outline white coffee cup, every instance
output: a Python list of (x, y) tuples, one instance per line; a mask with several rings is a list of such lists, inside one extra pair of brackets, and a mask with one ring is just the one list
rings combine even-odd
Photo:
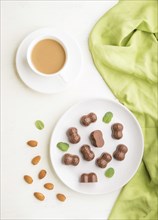
[[(58, 77), (62, 78), (65, 82), (68, 82), (68, 80), (66, 76), (67, 73), (66, 68), (67, 70), (68, 58), (68, 50), (66, 46), (63, 41), (62, 41), (58, 38), (54, 36), (48, 35), (42, 35), (38, 37), (33, 40), (30, 44), (27, 50), (27, 61), (29, 66), (35, 74), (36, 74), (43, 77), (49, 78)], [(43, 40), (47, 40), (45, 39), (49, 39), (57, 41), (63, 48), (65, 52), (66, 56), (65, 62), (63, 66), (60, 70), (56, 72), (51, 74), (51, 73), (49, 74), (43, 73), (38, 70), (37, 70), (32, 61), (31, 57), (33, 48), (34, 48), (36, 44)]]

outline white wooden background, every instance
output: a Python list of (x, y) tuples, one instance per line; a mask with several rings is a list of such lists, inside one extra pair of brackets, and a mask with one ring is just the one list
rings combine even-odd
[[(56, 176), (51, 166), (48, 153), (50, 136), (53, 128), (60, 117), (71, 105), (85, 98), (99, 97), (115, 99), (97, 71), (92, 61), (88, 47), (88, 37), (91, 30), (94, 25), (101, 16), (118, 1), (2, 1), (2, 81), (1, 85), (2, 95), (2, 154), (1, 158), (2, 166), (2, 219), (98, 219), (107, 219), (119, 191), (106, 195), (92, 196), (79, 194), (66, 187)], [(25, 86), (18, 77), (15, 68), (15, 56), (18, 46), (25, 36), (31, 32), (42, 27), (53, 27), (61, 29), (67, 32), (77, 40), (82, 50), (83, 62), (83, 66), (79, 80), (64, 92), (54, 95), (46, 95), (35, 92)], [(44, 202), (37, 201), (32, 195), (34, 191), (44, 191), (42, 185), (45, 180), (40, 181), (35, 177), (33, 185), (27, 185), (23, 180), (23, 175), (28, 173), (36, 177), (41, 168), (45, 168), (48, 172), (47, 181), (51, 181), (56, 185), (52, 192), (45, 191), (47, 198)], [(31, 158), (37, 154), (42, 154), (42, 160), (38, 167), (33, 167), (30, 162)], [(25, 143), (29, 139), (37, 139), (41, 145), (35, 149), (28, 148)], [(40, 119), (44, 121), (45, 125), (45, 129), (40, 131), (35, 128), (34, 123), (35, 119)], [(59, 202), (54, 196), (59, 192), (64, 193), (67, 197), (67, 201), (64, 203)]]

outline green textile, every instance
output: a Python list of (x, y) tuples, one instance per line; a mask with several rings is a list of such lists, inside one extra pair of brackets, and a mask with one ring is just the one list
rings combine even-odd
[(158, 8), (157, 1), (147, 0), (135, 0), (130, 1), (122, 0), (101, 18), (94, 27), (89, 37), (89, 47), (96, 67), (103, 78), (113, 93), (126, 107), (132, 111), (138, 120), (143, 130), (145, 145), (143, 160), (136, 174), (132, 179), (121, 191), (109, 217), (110, 220), (154, 220), (158, 219), (158, 128), (158, 120), (157, 116), (158, 112), (158, 70), (157, 66), (158, 62), (158, 26)]

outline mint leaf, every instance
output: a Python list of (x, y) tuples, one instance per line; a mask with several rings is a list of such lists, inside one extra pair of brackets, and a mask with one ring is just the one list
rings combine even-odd
[(105, 176), (109, 178), (111, 178), (114, 174), (115, 172), (113, 168), (108, 168), (105, 172)]
[(105, 123), (109, 123), (112, 119), (113, 117), (113, 113), (111, 112), (106, 112), (103, 118), (103, 122)]
[(41, 120), (37, 120), (35, 123), (36, 128), (40, 130), (42, 130), (44, 128), (44, 124)]
[(67, 151), (69, 147), (69, 144), (63, 142), (59, 142), (57, 145), (58, 148), (62, 151)]

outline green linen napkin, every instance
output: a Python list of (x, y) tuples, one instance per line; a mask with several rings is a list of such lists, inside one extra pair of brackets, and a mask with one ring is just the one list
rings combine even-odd
[(122, 103), (132, 111), (138, 120), (142, 128), (144, 135), (145, 147), (143, 160), (136, 174), (132, 179), (122, 190), (115, 204), (109, 217), (110, 220), (154, 220), (158, 219), (158, 144), (157, 140), (158, 136), (158, 120), (157, 116), (158, 110), (158, 88), (157, 84), (158, 78), (158, 70), (157, 66), (158, 56), (158, 40), (157, 42), (158, 34), (157, 20), (158, 18), (158, 8), (157, 1), (147, 0), (140, 0), (130, 1), (122, 0), (99, 20), (91, 32), (89, 39), (89, 47), (95, 64), (102, 77), (115, 95), (119, 100)]

